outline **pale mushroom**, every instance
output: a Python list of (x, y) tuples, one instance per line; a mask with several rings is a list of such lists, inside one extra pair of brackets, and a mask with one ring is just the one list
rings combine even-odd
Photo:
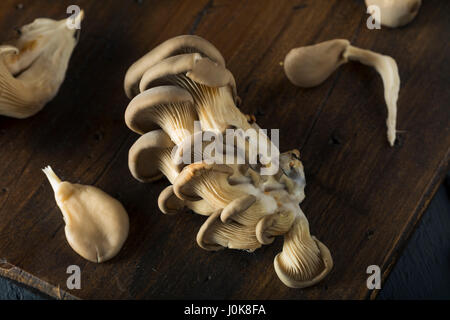
[(135, 179), (142, 182), (151, 182), (160, 179), (164, 174), (172, 184), (179, 173), (177, 167), (173, 164), (171, 156), (174, 144), (169, 137), (162, 129), (157, 130), (151, 131), (141, 136), (132, 146), (129, 151), (128, 161), (129, 169)]
[(311, 286), (322, 280), (332, 269), (333, 263), (329, 249), (314, 237), (310, 235), (308, 222), (305, 217), (298, 216), (295, 221), (291, 229), (285, 234), (284, 239), (283, 250), (275, 257), (274, 262), (275, 271), (282, 282), (287, 286), (293, 288), (303, 288)]
[(421, 6), (421, 0), (365, 0), (366, 5), (370, 11), (370, 6), (377, 6), (379, 9), (379, 16), (380, 20), (377, 20), (378, 16), (373, 10), (369, 12), (375, 19), (376, 22), (388, 27), (394, 28), (403, 26), (409, 23), (415, 18), (418, 13)]
[(254, 227), (244, 226), (234, 222), (224, 224), (219, 218), (221, 214), (221, 209), (210, 215), (200, 229), (197, 235), (197, 243), (202, 248), (209, 251), (216, 251), (225, 248), (244, 250), (251, 252), (262, 246), (261, 245), (256, 238)]
[[(174, 140), (150, 152), (138, 162), (143, 165), (134, 175), (140, 178), (157, 176), (161, 170), (173, 184), (162, 191), (158, 199), (160, 210), (167, 214), (174, 214), (189, 208), (199, 214), (208, 216), (197, 235), (197, 243), (201, 248), (213, 251), (228, 248), (252, 252), (263, 245), (271, 243), (275, 236), (286, 235), (285, 245), (275, 262), (277, 273), (285, 283), (304, 286), (315, 283), (323, 275), (318, 275), (320, 267), (332, 268), (327, 259), (331, 259), (325, 247), (310, 236), (306, 218), (297, 204), (304, 199), (305, 178), (299, 152), (295, 150), (284, 153), (278, 158), (278, 148), (272, 148), (272, 142), (256, 123), (254, 116), (242, 114), (236, 106), (238, 100), (234, 78), (226, 68), (222, 57), (212, 45), (196, 37), (185, 36), (167, 41), (142, 58), (129, 69), (125, 82), (126, 91), (130, 98), (138, 95), (127, 110), (127, 123), (131, 129), (141, 133), (159, 127), (165, 130), (166, 141)], [(182, 136), (176, 136), (175, 130), (189, 127), (177, 118), (181, 114), (171, 105), (178, 102), (178, 98), (189, 105), (190, 111), (193, 104), (201, 125), (200, 130), (190, 129)], [(153, 96), (146, 93), (159, 91), (170, 86), (179, 88), (180, 95), (174, 100), (167, 94), (164, 103), (154, 103)], [(156, 106), (163, 109), (165, 115), (156, 120), (154, 116), (146, 116)], [(154, 148), (145, 143), (136, 150), (144, 150)], [(248, 135), (247, 129), (257, 130), (255, 137)], [(166, 151), (176, 145), (171, 158)], [(270, 156), (259, 151), (267, 149), (270, 145)], [(235, 129), (229, 140), (222, 137), (229, 137), (229, 129)], [(290, 277), (291, 263), (294, 267), (294, 275)], [(216, 143), (210, 144), (213, 138)]]
[(375, 68), (380, 75), (382, 79), (384, 87), (384, 96), (387, 107), (387, 137), (391, 146), (393, 146), (396, 138), (396, 128), (397, 102), (400, 85), (400, 81), (397, 64), (393, 58), (368, 50), (361, 49), (353, 46), (347, 40), (341, 39), (336, 39), (309, 46), (293, 49), (287, 54), (284, 64), (284, 69), (287, 76), (293, 83), (299, 86), (308, 87), (319, 85), (335, 70), (341, 65), (349, 60), (353, 60)]
[(178, 145), (186, 138), (194, 133), (194, 122), (198, 120), (193, 103), (193, 99), (189, 92), (181, 88), (174, 86), (159, 86), (145, 91), (136, 96), (127, 107), (125, 115), (125, 120), (128, 127), (135, 132), (142, 134), (160, 128), (164, 130), (170, 137), (174, 143)]
[(285, 58), (283, 66), (286, 75), (291, 82), (297, 86), (306, 88), (311, 87), (315, 87), (323, 82), (341, 65), (347, 62), (343, 56), (346, 49), (350, 44), (349, 40), (341, 39), (336, 39), (323, 42), (314, 45), (295, 48), (289, 51)]
[[(59, 21), (41, 18), (20, 28), (20, 38), (6, 45), (0, 46), (0, 115), (18, 118), (27, 118), (37, 113), (51, 100), (55, 97), (64, 79), (71, 54), (77, 43), (75, 36), (77, 30), (68, 28), (66, 24), (67, 18)], [(81, 21), (84, 15), (82, 10), (75, 20)]]
[(98, 263), (106, 261), (112, 258), (119, 252), (128, 236), (129, 228), (129, 220), (128, 215), (121, 203), (101, 190), (95, 187), (87, 185), (73, 184), (59, 179), (50, 167), (43, 169), (54, 191), (57, 204), (63, 215), (65, 226), (65, 232), (68, 243), (72, 247), (74, 251), (87, 260)]
[(181, 200), (174, 194), (172, 184), (163, 190), (160, 194), (158, 198), (158, 205), (161, 211), (165, 214), (171, 215), (176, 214), (182, 211), (187, 207), (192, 210), (196, 213), (202, 215), (208, 216), (212, 214), (216, 210), (214, 207), (210, 206), (208, 202), (204, 200), (192, 201)]
[(180, 54), (197, 52), (203, 56), (208, 58), (222, 66), (225, 67), (225, 62), (223, 57), (217, 49), (211, 43), (200, 37), (193, 35), (181, 35), (167, 40), (156, 47), (133, 64), (128, 70), (125, 77), (124, 85), (126, 94), (130, 99), (139, 93), (139, 83), (144, 73), (153, 66), (166, 58)]

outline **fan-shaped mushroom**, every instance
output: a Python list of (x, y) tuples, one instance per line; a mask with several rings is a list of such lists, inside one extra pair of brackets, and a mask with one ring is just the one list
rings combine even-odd
[(389, 27), (394, 28), (403, 26), (409, 23), (415, 18), (419, 11), (421, 4), (421, 0), (365, 0), (366, 6), (370, 9), (369, 7), (374, 5), (379, 8), (380, 21), (377, 21), (378, 16), (374, 14), (376, 12), (369, 12), (376, 20), (379, 24)]
[(164, 131), (159, 129), (147, 133), (141, 136), (132, 146), (129, 151), (128, 163), (130, 171), (134, 178), (142, 182), (149, 182), (157, 180), (161, 178), (163, 174), (172, 182), (173, 182), (179, 173), (177, 167), (173, 164), (171, 156), (174, 145), (169, 136), (164, 133)]
[(159, 86), (145, 91), (136, 96), (127, 107), (125, 115), (125, 120), (129, 128), (137, 133), (142, 134), (160, 128), (167, 132), (174, 143), (178, 145), (186, 138), (194, 133), (194, 122), (198, 120), (193, 103), (193, 98), (186, 90), (173, 86)]
[[(0, 46), (0, 115), (18, 118), (27, 118), (37, 113), (51, 100), (55, 97), (64, 79), (70, 57), (77, 41), (74, 36), (77, 31), (69, 29), (66, 25), (67, 19), (58, 21), (44, 18), (40, 18), (20, 29), (20, 38), (7, 45)], [(76, 19), (80, 22), (84, 15), (82, 10)]]
[(310, 235), (308, 221), (303, 217), (297, 217), (291, 229), (286, 233), (282, 252), (277, 255), (274, 260), (274, 266), (277, 274), (283, 283), (287, 286), (293, 288), (303, 288), (311, 286), (322, 280), (328, 274), (332, 268), (333, 262), (328, 248), (315, 238)]
[(63, 182), (59, 179), (50, 167), (47, 167), (43, 170), (46, 175), (54, 191), (57, 204), (61, 211), (65, 222), (65, 232), (68, 243), (77, 253), (87, 260), (98, 263), (106, 261), (112, 258), (119, 252), (125, 241), (128, 235), (129, 229), (129, 221), (127, 213), (121, 203), (96, 187), (86, 185), (74, 184), (65, 181)]
[(126, 94), (130, 99), (139, 93), (139, 83), (144, 73), (150, 68), (159, 62), (169, 57), (185, 53), (190, 53), (195, 52), (199, 53), (203, 56), (208, 58), (222, 66), (225, 67), (225, 63), (224, 59), (218, 50), (211, 43), (200, 37), (193, 35), (181, 35), (167, 40), (156, 47), (137, 61), (129, 68), (125, 77), (124, 85)]
[(286, 56), (284, 63), (284, 69), (287, 76), (293, 84), (304, 87), (310, 87), (318, 85), (327, 79), (329, 75), (341, 65), (349, 60), (353, 60), (375, 68), (380, 75), (382, 79), (384, 87), (384, 95), (387, 106), (388, 115), (387, 118), (387, 135), (390, 145), (393, 146), (396, 138), (396, 124), (397, 102), (400, 85), (400, 81), (397, 64), (393, 58), (368, 50), (361, 49), (350, 45), (350, 42), (344, 39), (336, 39), (309, 46), (292, 49)]
[(178, 213), (187, 207), (192, 210), (198, 214), (208, 216), (212, 214), (216, 209), (210, 205), (207, 201), (203, 200), (193, 201), (182, 200), (177, 197), (176, 196), (173, 191), (173, 187), (172, 185), (165, 188), (160, 194), (158, 198), (158, 205), (161, 211), (165, 214), (172, 215)]

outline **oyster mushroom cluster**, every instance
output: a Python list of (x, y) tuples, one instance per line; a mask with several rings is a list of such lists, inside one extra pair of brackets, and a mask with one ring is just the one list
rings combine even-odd
[[(252, 116), (244, 115), (238, 108), (239, 101), (234, 77), (226, 67), (224, 57), (211, 43), (197, 36), (186, 35), (169, 39), (152, 50), (132, 65), (127, 72), (124, 83), (126, 94), (131, 100), (125, 112), (126, 125), (141, 136), (129, 150), (129, 168), (134, 178), (141, 182), (151, 182), (165, 176), (171, 184), (159, 194), (158, 205), (164, 214), (175, 214), (189, 209), (206, 218), (196, 237), (198, 245), (205, 250), (215, 251), (225, 248), (245, 250), (251, 252), (274, 241), (274, 237), (284, 235), (283, 249), (274, 259), (275, 271), (285, 285), (295, 288), (301, 288), (313, 285), (325, 277), (332, 268), (332, 260), (329, 249), (310, 234), (308, 220), (298, 205), (304, 198), (305, 178), (298, 151), (294, 150), (280, 154), (274, 151), (268, 156), (257, 151), (272, 144), (269, 138), (258, 126)], [(252, 143), (243, 132), (257, 132), (257, 143)], [(205, 136), (214, 137), (215, 147), (212, 152), (206, 152), (210, 146)], [(232, 143), (225, 137), (230, 129), (241, 133), (233, 135)], [(224, 162), (216, 160), (227, 158)]]

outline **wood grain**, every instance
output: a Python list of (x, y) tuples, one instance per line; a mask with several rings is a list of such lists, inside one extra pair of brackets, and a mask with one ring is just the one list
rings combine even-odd
[[(0, 29), (12, 31), (0, 35), (1, 42), (12, 36), (14, 28), (30, 22), (37, 17), (64, 18), (68, 4), (77, 4), (86, 11), (79, 43), (73, 54), (65, 81), (57, 97), (33, 118), (22, 120), (0, 118), (0, 259), (44, 283), (64, 289), (69, 296), (100, 299), (119, 298), (304, 299), (354, 299), (373, 298), (377, 293), (366, 288), (366, 267), (373, 264), (380, 265), (385, 278), (448, 169), (450, 142), (449, 44), (443, 37), (450, 31), (450, 1), (426, 0), (416, 20), (403, 29), (367, 30), (364, 1), (268, 1), (187, 1), (73, 1), (7, 1), (0, 2)], [(123, 116), (128, 101), (123, 91), (123, 78), (128, 67), (157, 44), (173, 36), (187, 33), (200, 35), (215, 44), (227, 60), (227, 66), (235, 75), (244, 113), (254, 113), (261, 128), (280, 128), (281, 150), (300, 148), (307, 178), (307, 198), (301, 206), (310, 220), (312, 232), (329, 247), (334, 257), (335, 267), (328, 277), (317, 286), (304, 290), (289, 289), (279, 281), (273, 269), (273, 257), (281, 250), (282, 238), (252, 254), (231, 250), (212, 253), (199, 249), (194, 236), (205, 218), (190, 214), (167, 217), (157, 209), (157, 195), (169, 183), (140, 184), (131, 177), (127, 167), (127, 150), (138, 137), (126, 128)], [(120, 254), (112, 261), (99, 265), (88, 262), (76, 255), (66, 243), (63, 220), (54, 200), (52, 191), (40, 169), (50, 164), (64, 180), (95, 185), (122, 201), (130, 216), (130, 236)], [(348, 38), (354, 45), (390, 55), (398, 61), (401, 79), (398, 116), (399, 142), (391, 149), (385, 138), (385, 108), (381, 80), (374, 70), (357, 64), (344, 65), (320, 87), (306, 90), (294, 87), (286, 78), (280, 63), (289, 49), (335, 38)], [(73, 264), (80, 266), (82, 273), (82, 290), (66, 290), (66, 268)], [(21, 281), (40, 288), (36, 282), (22, 277)], [(6, 275), (5, 269), (0, 268), (0, 275)]]

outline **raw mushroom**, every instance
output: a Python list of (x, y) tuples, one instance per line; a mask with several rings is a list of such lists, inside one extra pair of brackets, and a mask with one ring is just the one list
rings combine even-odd
[[(197, 234), (197, 243), (201, 248), (212, 251), (228, 248), (252, 252), (263, 245), (272, 242), (275, 236), (288, 234), (286, 246), (290, 246), (290, 239), (309, 236), (309, 229), (294, 227), (295, 221), (300, 219), (306, 220), (298, 204), (304, 199), (305, 178), (299, 152), (294, 150), (279, 155), (278, 147), (274, 149), (271, 141), (255, 122), (255, 117), (242, 114), (237, 107), (238, 100), (234, 77), (225, 67), (224, 59), (213, 45), (203, 39), (193, 36), (181, 36), (166, 41), (145, 55), (128, 70), (124, 84), (127, 95), (133, 99), (126, 111), (126, 122), (133, 131), (144, 134), (132, 149), (133, 154), (145, 153), (137, 163), (130, 162), (130, 170), (140, 181), (150, 181), (162, 171), (172, 184), (163, 190), (158, 199), (158, 206), (164, 214), (175, 214), (189, 208), (201, 215), (208, 216)], [(279, 256), (301, 265), (309, 272), (301, 272), (305, 281), (314, 283), (323, 258), (331, 261), (331, 256), (322, 257), (327, 251), (316, 250), (313, 256), (296, 249), (290, 251), (287, 247)], [(201, 128), (187, 129), (185, 135), (179, 136), (176, 131), (190, 127), (187, 121), (180, 121), (179, 107), (172, 107), (180, 101), (188, 104), (190, 121), (199, 119)], [(141, 143), (156, 128), (162, 128), (165, 143)], [(156, 103), (152, 93), (178, 87), (177, 97), (165, 96), (162, 103)], [(149, 116), (154, 111), (155, 104), (165, 115)], [(270, 145), (270, 159), (259, 152), (263, 148), (267, 150)], [(257, 131), (256, 140), (246, 134), (249, 129)], [(264, 176), (263, 169), (276, 169)], [(228, 129), (235, 129), (230, 140), (224, 138), (230, 137)], [(166, 151), (175, 146), (171, 156)], [(322, 272), (323, 276), (330, 271), (326, 269)], [(218, 144), (210, 145), (212, 139)], [(318, 247), (313, 241), (313, 249)]]
[(400, 81), (397, 64), (393, 58), (368, 50), (361, 49), (350, 45), (349, 41), (342, 39), (326, 41), (315, 45), (292, 49), (286, 56), (284, 64), (284, 69), (287, 76), (293, 84), (303, 87), (309, 87), (318, 85), (327, 79), (329, 75), (341, 65), (351, 60), (373, 67), (380, 75), (382, 79), (384, 87), (384, 96), (387, 107), (387, 137), (391, 146), (395, 144), (396, 134), (397, 102), (400, 86)]
[(51, 167), (47, 167), (43, 170), (46, 175), (54, 191), (57, 204), (61, 211), (65, 222), (65, 232), (68, 243), (77, 253), (87, 260), (98, 263), (106, 261), (112, 258), (119, 252), (128, 236), (129, 228), (129, 219), (127, 213), (121, 203), (101, 190), (95, 187), (87, 185), (73, 184), (65, 181), (63, 182), (57, 177)]
[(190, 137), (194, 132), (194, 121), (198, 120), (193, 103), (193, 99), (189, 92), (183, 89), (173, 86), (159, 86), (145, 91), (138, 95), (131, 101), (126, 110), (125, 116), (125, 120), (129, 128), (137, 133), (142, 134), (160, 128), (169, 133), (173, 142), (178, 145), (186, 138)]
[[(58, 21), (44, 18), (40, 18), (20, 29), (20, 38), (5, 45), (0, 45), (0, 115), (16, 118), (26, 118), (32, 116), (38, 112), (51, 100), (55, 97), (61, 85), (64, 80), (70, 57), (77, 42), (76, 36), (77, 30), (68, 28), (66, 23), (69, 18)], [(76, 18), (80, 23), (83, 18), (84, 14), (82, 10)]]
[(185, 53), (197, 52), (224, 67), (225, 67), (225, 63), (224, 59), (218, 50), (209, 42), (200, 37), (193, 35), (182, 35), (169, 39), (158, 46), (137, 61), (129, 68), (125, 77), (124, 86), (126, 94), (130, 99), (139, 93), (139, 83), (143, 75), (148, 69), (166, 58)]
[(141, 136), (133, 145), (129, 150), (128, 163), (130, 171), (135, 179), (142, 182), (150, 182), (158, 180), (164, 175), (172, 182), (173, 182), (179, 173), (177, 167), (173, 164), (171, 156), (174, 145), (167, 134), (165, 134), (163, 130), (159, 129), (147, 133)]
[[(415, 18), (418, 13), (421, 6), (421, 0), (365, 0), (366, 5), (368, 8), (373, 5), (379, 7), (380, 21), (375, 21), (384, 26), (394, 28), (403, 26), (411, 22)], [(373, 10), (370, 14), (371, 14), (376, 20), (377, 16)]]
[(311, 286), (322, 280), (329, 272), (332, 269), (333, 263), (329, 249), (309, 233), (309, 227), (306, 218), (302, 217), (297, 217), (291, 229), (285, 235), (285, 239), (282, 252), (277, 255), (274, 260), (274, 266), (277, 274), (283, 283), (287, 286), (293, 288), (303, 288)]

